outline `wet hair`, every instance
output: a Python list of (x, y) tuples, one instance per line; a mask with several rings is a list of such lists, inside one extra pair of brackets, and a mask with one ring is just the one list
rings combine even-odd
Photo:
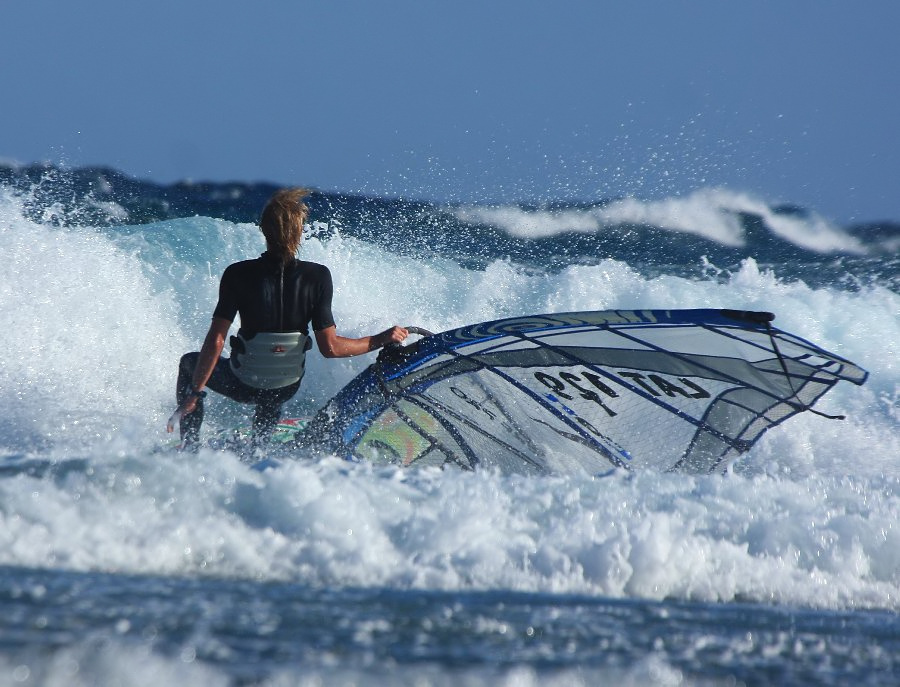
[(260, 228), (266, 239), (268, 251), (276, 255), (283, 263), (287, 263), (294, 258), (301, 241), (303, 228), (309, 213), (309, 207), (301, 200), (310, 193), (306, 188), (289, 188), (277, 191), (267, 203), (262, 212), (259, 223)]

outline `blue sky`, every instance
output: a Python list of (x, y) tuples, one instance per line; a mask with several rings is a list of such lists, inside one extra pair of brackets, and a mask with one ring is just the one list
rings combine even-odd
[(653, 200), (712, 186), (747, 192), (768, 202), (802, 204), (837, 222), (900, 219), (900, 64), (896, 47), (900, 1), (875, 0), (859, 3), (812, 0), (729, 2), (722, 0), (649, 1), (413, 0), (304, 2), (300, 0), (163, 0), (154, 2), (31, 0), (1, 3), (0, 26), (5, 55), (0, 65), (0, 160), (110, 165), (134, 176), (167, 183), (180, 179), (262, 181), (347, 191), (461, 202), (570, 199), (593, 200), (626, 194)]

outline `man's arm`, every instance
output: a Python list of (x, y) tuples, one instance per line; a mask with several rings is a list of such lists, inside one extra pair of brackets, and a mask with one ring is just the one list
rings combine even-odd
[(373, 351), (391, 343), (401, 343), (408, 335), (408, 331), (404, 327), (395, 326), (375, 335), (358, 338), (350, 338), (341, 336), (336, 333), (336, 327), (333, 325), (322, 330), (315, 330), (315, 336), (318, 348), (324, 357), (329, 358), (351, 357)]
[(204, 341), (192, 379), (192, 383), (195, 390), (199, 391), (206, 385), (224, 348), (225, 340), (232, 322), (222, 318), (214, 316)]

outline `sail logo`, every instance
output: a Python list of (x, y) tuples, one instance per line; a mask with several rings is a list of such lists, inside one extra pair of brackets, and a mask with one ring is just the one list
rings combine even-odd
[[(618, 414), (607, 404), (609, 399), (619, 398), (619, 393), (602, 379), (601, 375), (585, 370), (580, 375), (569, 371), (563, 371), (553, 375), (543, 371), (536, 371), (534, 375), (535, 379), (553, 392), (559, 398), (571, 400), (577, 397), (594, 402), (602, 408), (610, 418)], [(703, 399), (710, 398), (710, 393), (696, 383), (685, 377), (677, 377), (677, 383), (667, 379), (658, 374), (648, 374), (619, 370), (616, 377), (609, 373), (609, 378), (622, 386), (638, 393), (640, 389), (654, 397), (666, 396), (672, 398), (679, 396), (688, 399)]]

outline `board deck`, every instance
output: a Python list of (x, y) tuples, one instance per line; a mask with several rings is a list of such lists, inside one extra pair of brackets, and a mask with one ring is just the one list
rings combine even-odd
[[(201, 446), (213, 450), (232, 451), (242, 454), (253, 449), (252, 440), (252, 430), (249, 424), (237, 427), (218, 429), (202, 438)], [(293, 442), (297, 436), (307, 425), (311, 418), (307, 417), (300, 417), (296, 418), (285, 418), (280, 421), (272, 435), (269, 446), (273, 448), (281, 448)], [(180, 450), (180, 439), (174, 439), (166, 444), (165, 448), (169, 450)]]

